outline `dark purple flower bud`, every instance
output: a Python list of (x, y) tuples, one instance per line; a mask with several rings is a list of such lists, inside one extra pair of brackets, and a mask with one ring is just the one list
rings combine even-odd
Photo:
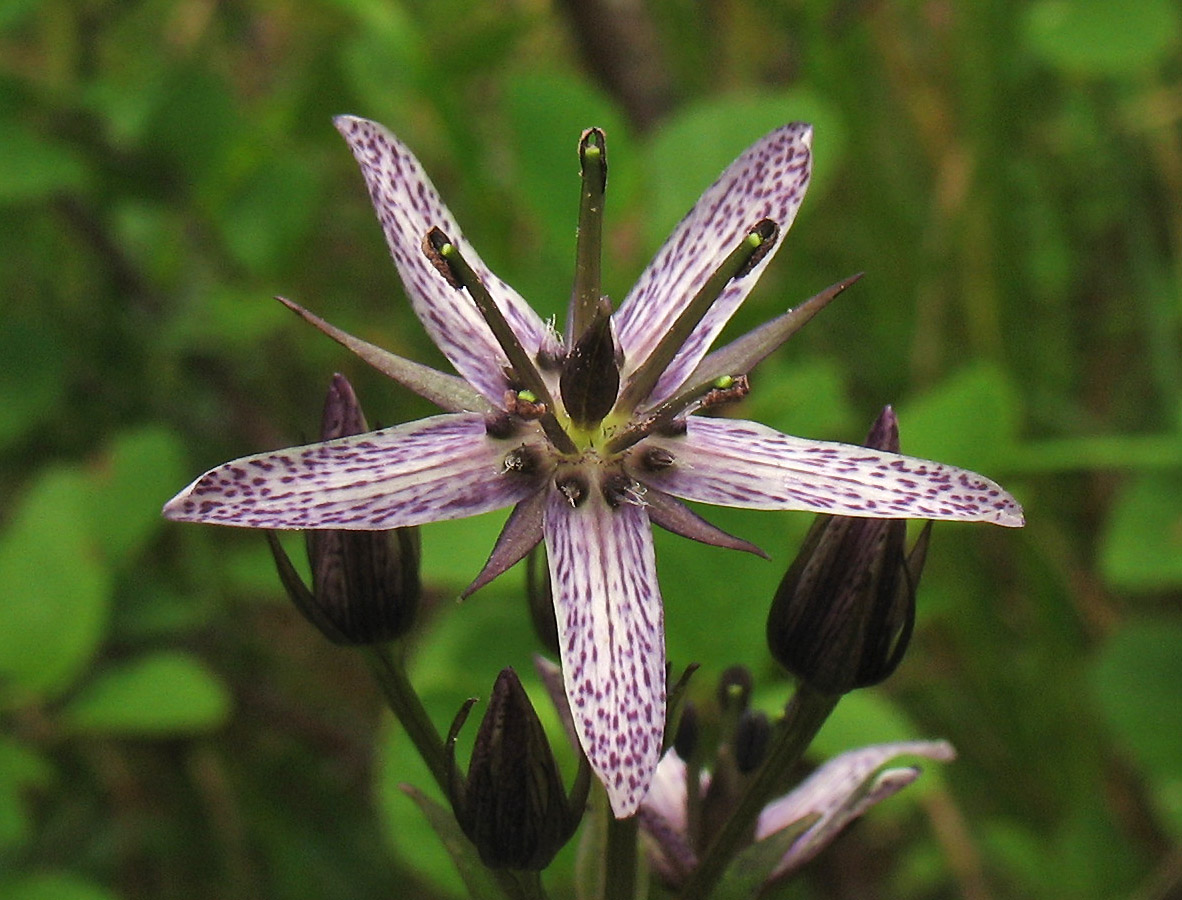
[(766, 754), (771, 736), (771, 726), (767, 715), (761, 712), (747, 710), (742, 714), (736, 727), (733, 739), (733, 752), (736, 765), (740, 774), (746, 775), (755, 771), (762, 762)]
[(589, 777), (580, 778), (572, 797), (568, 797), (544, 731), (528, 697), (512, 667), (501, 671), (476, 737), (466, 780), (454, 765), (455, 742), (473, 701), (462, 708), (448, 736), (448, 750), (452, 755), (450, 797), (457, 821), (478, 851), (482, 860), (488, 867), (538, 871), (546, 867), (578, 826), (585, 804)]
[(719, 706), (723, 711), (736, 710), (740, 713), (747, 708), (754, 683), (751, 673), (744, 665), (734, 665), (726, 669), (720, 677), (717, 696)]
[[(916, 590), (930, 534), (929, 522), (909, 556), (905, 553), (906, 525), (905, 520), (818, 516), (776, 593), (768, 619), (767, 636), (772, 655), (789, 671), (818, 691), (835, 695), (879, 683), (895, 671), (908, 645), (914, 623)], [(895, 452), (899, 450), (898, 425), (892, 409), (886, 407), (871, 430), (865, 446)]]
[[(420, 546), (417, 527), (385, 531), (316, 530), (305, 533), (313, 584), (311, 592), (305, 587), (273, 534), (268, 536), (284, 586), (296, 605), (317, 628), (335, 643), (350, 645), (372, 644), (394, 640), (409, 631), (417, 611), (421, 590), (419, 576)], [(322, 421), (321, 440), (328, 440), (362, 433), (369, 430), (352, 387), (343, 376), (335, 375), (326, 399)]]
[(695, 754), (699, 743), (700, 725), (697, 709), (693, 702), (687, 700), (684, 705), (674, 738), (673, 747), (678, 756), (683, 760), (689, 761)]

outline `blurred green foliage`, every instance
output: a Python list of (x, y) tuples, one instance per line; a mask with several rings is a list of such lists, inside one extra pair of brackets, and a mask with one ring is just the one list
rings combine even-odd
[[(0, 899), (453, 897), (461, 883), (402, 782), (429, 785), (357, 659), (324, 643), (284, 605), (261, 535), (163, 523), (159, 505), (207, 466), (311, 436), (331, 372), (347, 371), (373, 420), (387, 425), (428, 411), (268, 300), (285, 293), (349, 331), (419, 360), (441, 362), (406, 306), (352, 160), (329, 120), (344, 111), (384, 121), (416, 150), (482, 255), (546, 315), (560, 315), (569, 292), (577, 199), (575, 141), (585, 125), (607, 129), (611, 154), (606, 285), (617, 301), (677, 219), (730, 158), (772, 126), (801, 117), (817, 126), (815, 184), (782, 253), (734, 324), (749, 327), (855, 270), (868, 276), (757, 373), (746, 412), (790, 433), (857, 441), (884, 402), (899, 407), (905, 451), (984, 470), (1021, 496), (1030, 523), (1022, 533), (955, 525), (937, 528), (911, 653), (890, 683), (845, 702), (816, 745), (826, 754), (880, 738), (948, 737), (961, 758), (872, 814), (782, 893), (789, 898), (1169, 898), (1182, 879), (1182, 17), (1175, 0), (733, 2), (729, 0), (629, 0), (623, 37), (578, 28), (552, 0), (275, 0), (220, 4), (207, 0), (4, 0), (0, 23)], [(704, 662), (697, 691), (734, 661), (761, 673), (760, 703), (776, 710), (789, 692), (763, 650), (762, 627), (771, 593), (808, 523), (807, 516), (720, 510), (711, 519), (767, 548), (771, 564), (657, 535), (672, 663)], [(502, 665), (527, 673), (535, 650), (517, 571), (458, 606), (452, 598), (479, 569), (500, 525), (495, 516), (425, 528), (424, 571), (433, 601), (412, 647), (413, 676), (441, 725), (467, 696), (485, 696)], [(549, 876), (557, 897), (572, 894), (573, 846)]]

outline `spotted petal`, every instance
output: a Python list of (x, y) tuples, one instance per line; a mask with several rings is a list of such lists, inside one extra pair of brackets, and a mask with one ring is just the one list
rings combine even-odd
[(576, 509), (556, 487), (551, 486), (543, 521), (554, 597), (564, 682), (578, 738), (593, 769), (605, 787), (616, 817), (633, 815), (649, 787), (660, 756), (665, 716), (665, 656), (662, 607), (657, 581), (651, 529), (644, 507), (625, 502), (612, 509), (594, 488)]
[(928, 742), (915, 741), (875, 745), (845, 753), (825, 763), (789, 794), (769, 804), (762, 812), (757, 823), (756, 838), (762, 839), (809, 815), (817, 814), (821, 817), (795, 843), (773, 872), (775, 878), (804, 864), (832, 841), (841, 830), (871, 807), (914, 781), (920, 773), (916, 767), (903, 767), (880, 770), (882, 766), (899, 756), (913, 755), (947, 762), (955, 757), (955, 750), (945, 741)]
[(333, 121), (350, 146), (359, 165), (393, 257), (413, 307), (431, 337), (461, 375), (498, 406), (508, 385), (503, 373), (507, 359), (467, 292), (453, 288), (429, 261), (423, 250), (423, 241), (430, 227), (439, 227), (458, 248), (490, 292), (525, 349), (533, 355), (549, 337), (544, 323), (516, 292), (488, 269), (465, 238), (417, 159), (394, 135), (378, 123), (351, 116), (339, 116)]
[[(644, 799), (638, 813), (639, 822), (649, 841), (649, 858), (654, 867), (668, 884), (678, 884), (696, 867), (698, 861), (689, 839), (687, 769), (685, 761), (671, 747), (660, 760), (649, 792)], [(708, 786), (709, 778), (707, 774), (704, 780)]]
[(989, 522), (1016, 528), (1024, 523), (1021, 507), (1007, 492), (986, 477), (959, 468), (859, 446), (795, 438), (750, 421), (691, 416), (685, 436), (649, 438), (648, 443), (666, 449), (677, 461), (670, 467), (645, 475), (645, 481), (675, 496), (718, 505), (763, 509), (808, 510), (821, 513), (865, 517), (946, 519)]
[(538, 479), (507, 468), (504, 457), (521, 443), (488, 438), (483, 415), (469, 413), (442, 415), (378, 431), (332, 441), (247, 457), (218, 467), (201, 476), (165, 506), (164, 515), (169, 519), (271, 529), (386, 529), (464, 517), (514, 504), (538, 489)]
[(792, 222), (803, 199), (811, 171), (811, 126), (796, 122), (771, 132), (744, 152), (702, 196), (664, 244), (613, 317), (617, 337), (625, 358), (625, 378), (646, 358), (699, 289), (754, 225), (766, 217), (779, 225), (779, 240), (748, 274), (735, 280), (725, 289), (666, 370), (650, 397), (653, 404), (671, 395), (701, 360), (718, 334), (748, 294), (777, 250)]

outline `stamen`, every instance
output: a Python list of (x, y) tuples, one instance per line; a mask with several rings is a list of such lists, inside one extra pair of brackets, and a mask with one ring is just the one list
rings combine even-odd
[(605, 501), (609, 507), (614, 509), (625, 503), (636, 505), (643, 504), (642, 494), (643, 489), (640, 484), (622, 472), (611, 472), (604, 476), (600, 485), (600, 489)]
[(602, 230), (607, 172), (605, 137), (601, 129), (593, 128), (583, 132), (579, 146), (579, 154), (582, 183), (576, 249), (575, 280), (567, 326), (568, 346), (576, 344), (593, 322), (601, 297)]
[(585, 477), (579, 474), (569, 474), (556, 479), (555, 484), (557, 488), (564, 496), (572, 508), (578, 507), (586, 498), (588, 489), (588, 483)]
[(655, 431), (665, 432), (672, 427), (680, 427), (680, 434), (685, 432), (684, 415), (708, 407), (740, 399), (749, 393), (749, 382), (746, 375), (728, 375), (717, 377), (711, 381), (695, 385), (662, 402), (642, 416), (637, 418), (625, 429), (613, 435), (606, 445), (606, 452), (612, 454), (621, 452)]
[(429, 260), (442, 272), (445, 267), (450, 275), (449, 282), (457, 289), (466, 289), (508, 359), (519, 388), (530, 391), (547, 410), (538, 420), (555, 447), (566, 454), (578, 451), (573, 441), (562, 429), (553, 413), (554, 403), (539, 372), (489, 292), (453, 242), (438, 227), (432, 227), (424, 237), (423, 248)]
[(763, 219), (753, 227), (691, 300), (648, 357), (633, 374), (621, 392), (616, 408), (630, 412), (642, 403), (653, 390), (661, 376), (714, 303), (733, 280), (744, 276), (772, 249), (779, 234), (779, 226), (771, 219)]

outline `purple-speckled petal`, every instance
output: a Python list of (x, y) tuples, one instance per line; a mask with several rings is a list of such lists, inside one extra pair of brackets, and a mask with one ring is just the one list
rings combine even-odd
[(593, 769), (605, 787), (615, 816), (622, 818), (634, 813), (648, 789), (660, 756), (665, 716), (665, 658), (662, 605), (656, 575), (651, 529), (644, 506), (624, 502), (612, 509), (597, 489), (592, 489), (576, 509), (556, 487), (551, 486), (544, 522), (549, 567), (551, 575), (565, 687), (579, 740)]
[(912, 767), (893, 768), (880, 771), (882, 766), (900, 756), (919, 756), (940, 761), (949, 761), (955, 758), (955, 750), (945, 741), (914, 741), (875, 745), (842, 754), (824, 764), (790, 793), (766, 806), (757, 822), (756, 839), (762, 839), (811, 814), (819, 814), (821, 818), (798, 839), (773, 872), (775, 878), (805, 863), (831, 842), (841, 830), (871, 807), (900, 790), (918, 777), (919, 769)]
[(736, 309), (740, 306), (779, 247), (803, 199), (811, 168), (811, 126), (796, 122), (773, 131), (746, 150), (699, 199), (654, 258), (614, 316), (617, 338), (625, 356), (625, 378), (640, 365), (700, 288), (753, 226), (766, 217), (780, 226), (779, 240), (748, 274), (735, 280), (725, 289), (666, 370), (650, 397), (650, 406), (670, 396), (696, 366)]
[(637, 814), (642, 833), (648, 838), (649, 861), (668, 884), (678, 884), (697, 866), (697, 858), (691, 844), (688, 832), (688, 814), (687, 766), (674, 749), (670, 749), (660, 760), (649, 792), (643, 800)]
[(718, 505), (764, 509), (810, 510), (821, 513), (864, 517), (945, 519), (988, 522), (1016, 528), (1024, 523), (1022, 509), (1012, 496), (991, 480), (975, 473), (938, 463), (847, 444), (807, 440), (786, 435), (758, 423), (742, 420), (690, 417), (685, 435), (677, 437), (649, 437), (644, 444), (662, 447), (674, 457), (674, 465), (644, 475), (645, 481), (675, 496)]
[(163, 508), (168, 519), (270, 529), (386, 529), (464, 517), (514, 504), (538, 489), (541, 472), (526, 475), (505, 463), (505, 457), (522, 443), (488, 438), (483, 415), (463, 413), (443, 415), (352, 437), (243, 458), (216, 468), (197, 479)]
[(416, 158), (396, 137), (378, 123), (351, 116), (338, 116), (334, 122), (351, 147), (361, 169), (388, 245), (414, 309), (433, 340), (461, 374), (498, 407), (508, 386), (502, 370), (509, 363), (467, 292), (453, 288), (428, 260), (421, 245), (430, 227), (438, 227), (455, 243), (490, 292), (525, 349), (533, 355), (550, 338), (545, 324), (517, 293), (489, 270), (465, 238)]

